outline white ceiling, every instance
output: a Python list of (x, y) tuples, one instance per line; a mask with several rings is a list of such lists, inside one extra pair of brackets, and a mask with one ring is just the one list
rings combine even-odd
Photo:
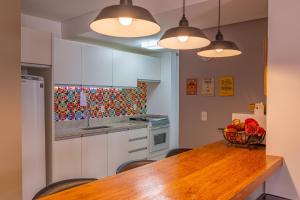
[[(99, 10), (105, 7), (110, 5), (119, 4), (120, 0), (21, 0), (22, 8), (22, 13), (32, 15), (39, 17), (45, 18), (56, 21), (64, 21), (76, 17), (80, 16), (89, 12)], [(136, 5), (144, 7), (151, 11), (154, 15), (160, 13), (175, 9), (182, 7), (182, 0), (133, 0), (134, 5)], [(187, 0), (187, 5), (192, 5), (210, 0)]]
[[(65, 25), (67, 32), (66, 37), (72, 38), (81, 37), (134, 48), (139, 48), (142, 41), (153, 39), (159, 39), (162, 33), (151, 37), (135, 39), (127, 39), (107, 37), (91, 32), (88, 26), (90, 20), (95, 17), (100, 10), (105, 7), (114, 4), (118, 4), (119, 0), (22, 0), (22, 13), (53, 20), (63, 22), (63, 26)], [(263, 18), (267, 17), (268, 5), (268, 0), (222, 0), (222, 25), (224, 25)], [(177, 26), (182, 14), (182, 0), (133, 0), (133, 4), (146, 8), (151, 12), (162, 27), (163, 31), (173, 26)], [(191, 25), (204, 29), (217, 26), (218, 0), (186, 0), (187, 8), (187, 16)], [(78, 32), (79, 26), (82, 26)]]

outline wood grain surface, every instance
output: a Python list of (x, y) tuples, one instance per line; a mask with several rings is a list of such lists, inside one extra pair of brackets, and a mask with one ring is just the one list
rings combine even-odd
[(265, 149), (253, 150), (231, 147), (227, 147), (224, 141), (221, 141), (160, 161), (110, 177), (59, 193), (41, 199), (44, 200), (186, 200), (215, 200), (244, 199), (278, 169), (283, 165), (283, 158), (275, 156), (266, 156)]

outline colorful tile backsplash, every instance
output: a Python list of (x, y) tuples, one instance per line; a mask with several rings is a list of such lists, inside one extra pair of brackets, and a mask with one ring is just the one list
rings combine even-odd
[[(89, 109), (91, 114), (91, 118), (102, 118), (124, 116), (131, 116), (139, 114), (146, 114), (147, 110), (147, 90), (146, 83), (142, 82), (138, 82), (138, 87), (130, 89), (118, 88), (103, 88), (71, 86), (55, 86), (54, 91), (54, 101), (55, 121), (61, 121), (80, 120), (86, 118), (85, 114), (87, 109)], [(87, 96), (87, 107), (80, 106), (80, 93), (83, 91)]]

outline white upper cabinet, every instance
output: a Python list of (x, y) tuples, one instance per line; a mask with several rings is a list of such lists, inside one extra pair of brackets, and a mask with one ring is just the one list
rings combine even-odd
[(140, 60), (137, 58), (139, 58), (137, 54), (114, 50), (113, 55), (113, 86), (118, 87), (137, 87), (138, 72), (139, 68), (138, 68)]
[(101, 135), (97, 135), (93, 136), (85, 137), (82, 138), (82, 177), (91, 178), (95, 178), (99, 179), (107, 176), (107, 134), (103, 134)]
[(126, 52), (118, 51), (114, 51), (113, 60), (113, 86), (122, 87), (137, 87), (137, 80), (156, 81), (161, 81), (161, 62), (160, 58), (148, 56)]
[(82, 84), (82, 59), (81, 44), (79, 43), (74, 42), (65, 40), (58, 39), (54, 39), (54, 53), (53, 58), (54, 80), (54, 84)]
[(139, 64), (140, 62), (138, 73), (138, 78), (139, 80), (160, 81), (161, 79), (161, 59), (156, 57), (147, 56), (139, 55)]
[(113, 75), (113, 50), (108, 48), (96, 46), (88, 45), (83, 45), (82, 47), (83, 71), (82, 69), (83, 75), (83, 85), (105, 86), (111, 86), (113, 85), (112, 81)]
[(137, 80), (156, 81), (161, 81), (161, 65), (160, 58), (131, 53), (122, 51), (114, 50), (104, 47), (79, 43), (71, 41), (58, 39), (54, 39), (53, 60), (54, 84), (80, 85), (101, 86), (128, 87), (137, 87)]
[(21, 30), (21, 62), (24, 63), (38, 64), (47, 65), (52, 65), (52, 34), (47, 32), (39, 31), (31, 29), (26, 27), (22, 27)]

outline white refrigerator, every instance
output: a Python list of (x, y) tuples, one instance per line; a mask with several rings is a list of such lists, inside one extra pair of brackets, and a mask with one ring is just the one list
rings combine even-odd
[(33, 197), (38, 191), (46, 186), (46, 169), (45, 146), (45, 118), (44, 95), (44, 81), (42, 77), (40, 77), (25, 75), (27, 76), (22, 76), (21, 92), (22, 94), (22, 192), (23, 200), (32, 200)]

